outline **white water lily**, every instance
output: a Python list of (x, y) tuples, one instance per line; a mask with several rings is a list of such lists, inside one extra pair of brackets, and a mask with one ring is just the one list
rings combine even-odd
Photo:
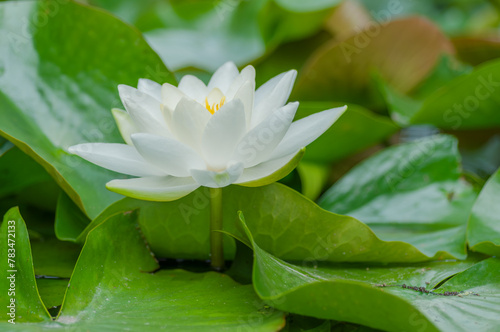
[(294, 70), (283, 73), (273, 78), (255, 90), (255, 69), (249, 65), (239, 72), (233, 62), (227, 62), (216, 71), (207, 85), (193, 75), (184, 76), (177, 87), (167, 83), (161, 85), (147, 79), (140, 79), (137, 89), (124, 85), (118, 86), (120, 97), (126, 110), (112, 109), (115, 120), (126, 144), (106, 143), (87, 143), (70, 147), (69, 151), (99, 166), (121, 173), (136, 176), (136, 178), (111, 180), (106, 186), (109, 190), (135, 198), (158, 201), (171, 201), (187, 195), (201, 186), (219, 188), (234, 184), (253, 186), (263, 185), (279, 180), (295, 167), (303, 153), (303, 148), (322, 134), (342, 115), (346, 107), (335, 108), (314, 114), (292, 123), (298, 106), (297, 102), (287, 103), (296, 75)]

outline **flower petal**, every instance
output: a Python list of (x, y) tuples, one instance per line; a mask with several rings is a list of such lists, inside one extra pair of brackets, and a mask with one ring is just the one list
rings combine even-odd
[(278, 75), (277, 75), (270, 79), (258, 88), (256, 92), (256, 104), (257, 104), (268, 98), (278, 86), (282, 85), (285, 86), (290, 86), (290, 91), (292, 87), (297, 74), (297, 70), (289, 70), (291, 71), (284, 72)]
[(130, 137), (130, 135), (139, 131), (132, 120), (129, 114), (125, 111), (116, 108), (112, 108), (112, 113), (121, 135), (124, 141), (129, 145), (133, 145)]
[(348, 106), (344, 106), (342, 107), (334, 108), (310, 115), (305, 118), (299, 120), (292, 123), (288, 131), (281, 142), (272, 153), (271, 158), (274, 159), (288, 155), (309, 144), (322, 135), (325, 131), (329, 129), (334, 122), (344, 113)]
[(164, 83), (161, 88), (162, 102), (164, 106), (171, 110), (175, 110), (177, 104), (182, 98), (187, 96), (181, 91), (181, 90), (171, 84), (167, 83)]
[(118, 87), (120, 96), (123, 103), (132, 120), (139, 131), (168, 137), (172, 136), (167, 126), (162, 113), (160, 103), (153, 97), (132, 87), (124, 85), (119, 85)]
[(263, 186), (278, 181), (286, 176), (294, 169), (295, 169), (305, 153), (305, 148), (303, 148), (297, 152), (284, 157), (268, 161), (250, 168), (245, 169), (241, 177), (235, 183), (242, 186), (253, 187)]
[(241, 100), (232, 100), (226, 104), (210, 118), (203, 133), (201, 145), (203, 156), (212, 169), (225, 169), (229, 160), (232, 156), (238, 143), (246, 130), (246, 124), (244, 108)]
[(166, 172), (167, 174), (179, 177), (184, 177), (189, 176), (189, 169), (196, 168), (204, 168), (205, 164), (199, 154), (190, 147), (172, 138), (163, 137), (149, 134), (139, 133), (131, 135), (132, 140), (137, 150), (147, 161)]
[(158, 176), (165, 175), (165, 172), (150, 164), (139, 154), (133, 146), (115, 143), (86, 143), (69, 147), (68, 151), (81, 157), (86, 160), (99, 166), (116, 172), (136, 176)]
[(192, 176), (199, 185), (212, 188), (219, 188), (227, 186), (235, 182), (242, 175), (244, 168), (242, 163), (234, 163), (224, 170), (225, 171), (218, 172), (207, 170), (192, 169), (190, 172)]
[(207, 87), (200, 79), (195, 76), (191, 75), (186, 75), (182, 77), (179, 83), (178, 88), (180, 90), (185, 94), (199, 103), (203, 103), (205, 99), (209, 92)]
[(297, 75), (297, 70), (292, 70), (276, 76), (265, 83), (260, 87), (259, 87), (255, 93), (254, 109), (252, 115), (252, 127), (256, 125), (261, 121), (266, 118), (269, 113), (273, 110), (284, 105), (288, 99), (292, 90), (295, 79)]
[(242, 161), (246, 167), (252, 167), (268, 159), (274, 150), (282, 140), (289, 129), (294, 117), (299, 104), (297, 101), (286, 105), (271, 112), (269, 116), (248, 132), (237, 145), (233, 159)]
[(165, 121), (170, 132), (172, 132), (172, 119), (174, 111), (174, 109), (170, 109), (170, 108), (163, 104), (161, 104), (161, 110), (164, 120)]
[(138, 90), (142, 92), (146, 93), (153, 97), (159, 102), (161, 102), (161, 84), (158, 83), (151, 80), (142, 78), (143, 79), (139, 79), (138, 86)]
[(215, 88), (219, 88), (225, 95), (234, 80), (235, 80), (239, 73), (239, 72), (236, 66), (233, 62), (227, 62), (218, 68), (211, 78), (208, 84), (208, 92)]
[(183, 98), (177, 105), (172, 117), (172, 126), (171, 124), (172, 131), (178, 140), (192, 147), (198, 151), (201, 151), (201, 140), (203, 132), (211, 116), (210, 112), (200, 104), (194, 100)]
[(235, 78), (231, 84), (231, 85), (226, 93), (226, 97), (230, 100), (233, 99), (238, 91), (246, 82), (250, 82), (253, 83), (253, 88), (255, 91), (255, 69), (253, 66), (249, 65), (242, 69), (242, 70), (239, 75)]
[(112, 180), (106, 184), (106, 188), (114, 192), (130, 197), (143, 200), (156, 201), (171, 201), (176, 200), (185, 196), (197, 189), (200, 186), (190, 177), (183, 177), (183, 178), (168, 176), (163, 176), (161, 177), (146, 177), (121, 180)]
[(240, 88), (236, 93), (232, 99), (240, 99), (243, 104), (245, 115), (247, 127), (249, 126), (251, 119), (253, 107), (255, 88), (255, 83), (250, 81), (246, 81)]

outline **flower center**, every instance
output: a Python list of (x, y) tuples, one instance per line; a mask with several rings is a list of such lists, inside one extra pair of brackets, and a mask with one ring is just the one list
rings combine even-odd
[(217, 111), (224, 105), (226, 98), (223, 94), (220, 89), (216, 88), (214, 88), (208, 95), (205, 99), (205, 106), (208, 111), (212, 114), (213, 114)]

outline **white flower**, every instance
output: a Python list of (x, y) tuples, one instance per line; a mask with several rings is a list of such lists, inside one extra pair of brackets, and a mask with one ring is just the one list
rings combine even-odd
[(69, 151), (99, 166), (138, 178), (111, 180), (106, 186), (109, 190), (128, 196), (146, 200), (165, 201), (175, 200), (190, 193), (201, 186), (217, 188), (235, 184), (250, 186), (264, 185), (279, 180), (295, 167), (303, 153), (303, 148), (322, 134), (342, 115), (346, 107), (332, 109), (317, 113), (292, 123), (298, 104), (294, 102), (285, 104), (290, 94), (296, 75), (294, 70), (283, 73), (271, 79), (255, 91), (255, 69), (249, 65), (240, 72), (232, 62), (227, 62), (215, 72), (207, 86), (199, 79), (190, 75), (183, 76), (178, 87), (166, 83), (162, 85), (146, 79), (140, 79), (137, 89), (124, 85), (118, 86), (120, 97), (127, 112), (113, 108), (113, 114), (122, 136), (126, 144), (108, 143), (87, 143), (70, 147)]

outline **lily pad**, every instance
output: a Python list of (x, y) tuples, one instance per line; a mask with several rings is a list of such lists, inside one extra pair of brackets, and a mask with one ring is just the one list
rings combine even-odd
[(449, 36), (476, 33), (483, 30), (489, 26), (495, 27), (497, 22), (495, 12), (495, 5), (491, 3), (479, 0), (462, 1), (458, 0), (452, 0), (444, 2), (440, 1), (429, 1), (401, 2), (389, 0), (380, 0), (376, 1), (364, 0), (360, 1), (369, 11), (376, 20), (381, 22), (411, 15), (418, 15), (427, 17), (439, 26), (440, 30), (444, 32)]
[(0, 136), (0, 157), (2, 156), (8, 151), (15, 146), (10, 142), (4, 138)]
[(297, 170), (300, 176), (302, 187), (301, 191), (303, 195), (312, 200), (316, 200), (320, 195), (328, 179), (329, 175), (329, 168), (327, 165), (311, 163), (307, 162), (301, 162), (298, 166)]
[[(29, 289), (33, 289), (34, 293), (28, 292), (30, 299), (26, 305), (30, 308), (37, 308), (39, 304), (37, 300), (41, 300), (49, 309), (56, 306), (60, 306), (66, 290), (69, 278), (71, 275), (80, 251), (80, 246), (73, 243), (59, 241), (54, 238), (52, 231), (40, 215), (29, 215), (30, 218), (36, 218), (39, 220), (33, 220), (29, 223), (30, 229), (29, 231), (31, 239), (28, 239), (28, 232), (18, 209), (12, 208), (5, 216), (5, 220), (4, 224), (8, 227), (8, 220), (13, 220), (19, 222), (16, 226), (16, 238), (10, 238), (15, 241), (16, 256), (18, 257), (16, 264), (17, 269), (16, 278), (16, 284), (19, 277), (22, 282), (17, 285), (19, 292), (24, 294), (24, 288)], [(36, 282), (40, 296), (36, 292), (36, 288), (31, 287), (31, 282), (35, 279), (36, 274)], [(17, 297), (17, 303), (23, 306), (26, 299)], [(0, 243), (3, 247), (10, 248), (7, 243), (3, 242), (3, 237)], [(44, 310), (40, 310), (42, 318), (46, 318)], [(18, 310), (18, 317), (22, 322), (24, 316), (20, 315)], [(33, 256), (29, 249), (32, 248)], [(30, 275), (34, 275), (32, 279)]]
[[(32, 269), (29, 260), (21, 260), (32, 271), (18, 269), (19, 290), (28, 293), (34, 293), (29, 297), (17, 298), (19, 304), (28, 307), (32, 314), (12, 327), (3, 316), (0, 328), (5, 329), (25, 331), (40, 331), (58, 329), (65, 331), (84, 330), (113, 331), (130, 328), (134, 330), (153, 331), (160, 329), (175, 329), (179, 331), (206, 330), (230, 331), (242, 326), (257, 331), (276, 331), (284, 325), (284, 314), (265, 305), (256, 295), (251, 285), (242, 286), (223, 274), (213, 272), (205, 273), (194, 273), (181, 270), (162, 270), (155, 273), (150, 273), (159, 268), (158, 264), (148, 249), (137, 227), (135, 213), (127, 213), (113, 216), (88, 234), (86, 243), (70, 281), (61, 312), (56, 321), (51, 322), (40, 303), (35, 307), (38, 296)], [(20, 234), (18, 249), (27, 251), (25, 257), (31, 257), (27, 240), (27, 233)], [(41, 311), (36, 316), (36, 307)], [(7, 226), (3, 228), (6, 235)], [(8, 215), (6, 220), (14, 216)], [(19, 227), (23, 226), (21, 219)]]
[(17, 148), (11, 148), (0, 156), (0, 197), (4, 197), (8, 195), (19, 193), (22, 189), (41, 182), (47, 182), (52, 180), (45, 170), (38, 164)]
[(57, 316), (59, 309), (63, 302), (66, 291), (68, 289), (69, 279), (63, 278), (37, 278), (36, 283), (40, 296), (46, 308), (48, 309), (52, 316)]
[(500, 95), (498, 92), (500, 85), (500, 60), (493, 60), (476, 67), (473, 71), (466, 75), (459, 76), (429, 95), (412, 110), (409, 115), (409, 123), (415, 124), (422, 123), (431, 124), (444, 129), (462, 130), (469, 129), (498, 127), (500, 124), (500, 117), (497, 111), (500, 100)]
[(385, 81), (402, 93), (408, 92), (416, 86), (428, 75), (443, 53), (453, 53), (453, 47), (451, 43), (433, 24), (425, 19), (417, 17), (412, 17), (381, 24), (373, 22), (366, 29), (343, 41), (331, 41), (319, 49), (310, 57), (299, 78), (295, 92), (294, 97), (303, 100), (325, 100), (358, 103), (362, 101), (364, 106), (378, 105), (378, 94), (372, 83), (372, 73), (375, 68)]
[(496, 37), (459, 37), (452, 39), (452, 41), (457, 51), (457, 55), (461, 60), (473, 65), (477, 65), (500, 57), (500, 39)]
[(302, 12), (309, 12), (322, 10), (331, 8), (340, 3), (342, 1), (336, 0), (323, 0), (309, 1), (307, 2), (299, 0), (275, 0), (275, 2), (284, 8), (291, 11)]
[(470, 73), (473, 69), (472, 67), (460, 64), (453, 58), (449, 56), (443, 56), (433, 69), (431, 73), (412, 91), (410, 95), (402, 93), (398, 91), (387, 83), (379, 76), (374, 76), (380, 91), (385, 99), (388, 109), (393, 120), (400, 125), (404, 127), (411, 125), (411, 119), (419, 110), (423, 106), (425, 99), (435, 93), (435, 91), (445, 86), (451, 81), (463, 75)]
[(36, 285), (31, 252), (27, 228), (19, 212), (19, 208), (12, 208), (4, 216), (0, 231), (1, 235), (0, 242), (0, 258), (2, 262), (2, 278), (0, 278), (0, 288), (2, 295), (0, 298), (0, 304), (2, 308), (10, 308), (5, 312), (13, 315), (2, 314), (0, 318), (0, 327), (2, 330), (7, 328), (12, 329), (21, 323), (28, 322), (39, 322), (48, 321), (50, 317), (39, 295)]
[(256, 291), (263, 300), (277, 308), (294, 313), (318, 318), (339, 320), (360, 324), (387, 331), (491, 331), (500, 324), (500, 319), (497, 313), (500, 308), (500, 285), (492, 281), (500, 266), (500, 260), (495, 258), (487, 259), (476, 264), (477, 260), (420, 264), (422, 265), (391, 266), (385, 267), (320, 264), (314, 267), (295, 265), (276, 258), (260, 248), (251, 237), (251, 233), (247, 230), (248, 237), (254, 250), (253, 280)]
[(413, 244), (424, 253), (430, 256), (445, 252), (462, 259), (466, 257), (465, 230), (468, 217), (477, 194), (471, 185), (461, 179), (460, 157), (456, 139), (450, 136), (439, 135), (389, 148), (366, 160), (353, 169), (325, 193), (319, 201), (320, 206), (330, 211), (352, 216), (366, 223), (381, 239), (389, 241), (399, 240)]
[[(256, 241), (262, 248), (283, 259), (304, 261), (365, 262), (369, 261), (382, 263), (397, 262), (414, 262), (435, 259), (453, 258), (453, 255), (443, 251), (423, 253), (410, 244), (398, 240), (386, 242), (379, 239), (368, 226), (352, 217), (335, 214), (324, 210), (301, 194), (283, 185), (275, 183), (264, 187), (253, 188), (230, 186), (223, 189), (224, 212), (224, 230), (233, 234), (239, 233), (238, 211), (243, 211), (247, 216)], [(210, 193), (207, 188), (202, 188), (177, 201), (163, 203), (142, 201), (126, 198), (111, 206), (90, 224), (77, 240), (83, 242), (88, 231), (114, 214), (131, 210), (140, 209), (139, 224), (153, 252), (159, 257), (209, 260), (209, 237)], [(233, 241), (227, 237), (225, 244), (226, 260), (234, 257), (235, 247)]]
[(55, 234), (59, 240), (68, 241), (74, 241), (91, 221), (65, 193), (61, 193), (58, 199), (54, 226)]
[(500, 256), (500, 209), (498, 204), (500, 195), (500, 170), (497, 170), (490, 178), (485, 185), (479, 195), (472, 209), (467, 230), (467, 237), (469, 245), (472, 251), (477, 251), (491, 255)]
[(81, 250), (81, 247), (71, 242), (61, 241), (52, 236), (41, 236), (43, 237), (31, 240), (31, 245), (33, 253), (34, 268), (36, 276), (42, 276), (66, 278), (70, 278)]

